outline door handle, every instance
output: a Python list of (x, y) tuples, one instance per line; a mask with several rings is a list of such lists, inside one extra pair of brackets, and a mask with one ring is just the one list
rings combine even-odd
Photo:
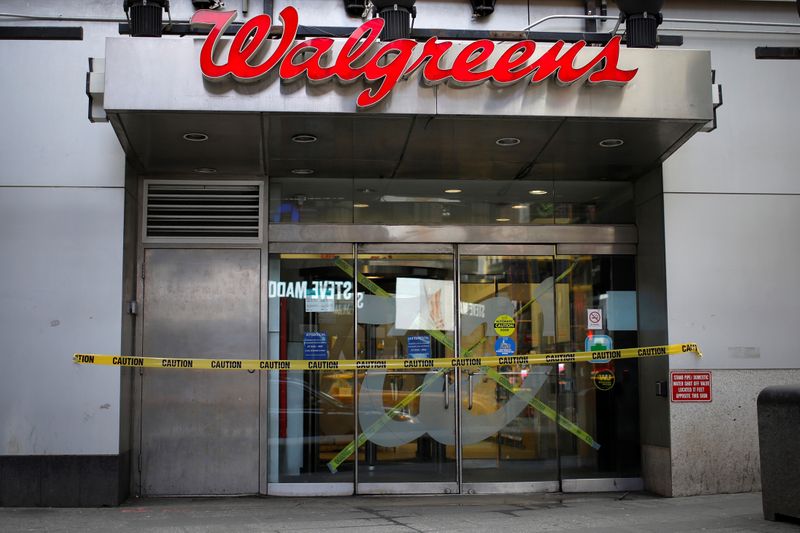
[(468, 372), (468, 410), (471, 410), (473, 407), (473, 373)]
[(450, 400), (449, 381), (449, 373), (444, 373), (444, 408), (449, 409)]

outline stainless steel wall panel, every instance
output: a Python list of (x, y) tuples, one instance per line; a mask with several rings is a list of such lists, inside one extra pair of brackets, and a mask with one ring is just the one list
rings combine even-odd
[(592, 479), (564, 479), (561, 483), (561, 490), (566, 493), (571, 492), (612, 492), (635, 491), (640, 491), (644, 489), (644, 481), (640, 478), (596, 478)]
[[(244, 84), (231, 81), (206, 82), (200, 70), (199, 56), (204, 38), (163, 39), (108, 38), (106, 46), (105, 110), (110, 113), (126, 111), (178, 111), (239, 112), (356, 113), (356, 96), (366, 88), (361, 82), (345, 85), (336, 82), (311, 85), (302, 80), (282, 84), (274, 71), (260, 81)], [(432, 114), (436, 112), (435, 91), (418, 83), (418, 73), (407, 82), (400, 82), (385, 100), (360, 114)], [(345, 39), (337, 39), (333, 53), (343, 45)], [(224, 44), (229, 45), (231, 39), (227, 39)]]
[(352, 245), (341, 243), (330, 244), (332, 243), (269, 243), (269, 253), (306, 254), (317, 254), (321, 253), (332, 254), (343, 254), (352, 253)]
[(422, 253), (437, 254), (453, 254), (454, 250), (453, 246), (449, 244), (434, 244), (402, 243), (380, 243), (378, 244), (363, 244), (358, 247), (358, 254), (401, 254), (405, 253), (416, 254)]
[[(237, 372), (210, 372), (161, 369), (147, 369), (142, 376), (141, 425), (141, 494), (146, 495), (200, 495), (255, 494), (259, 489), (259, 373)], [(260, 328), (260, 250), (148, 249), (145, 258), (143, 352), (148, 355), (203, 358), (258, 357)]]
[(635, 226), (629, 225), (580, 225), (508, 226), (396, 226), (289, 224), (269, 225), (268, 238), (270, 242), (281, 242), (400, 243), (468, 243), (483, 244), (510, 242), (522, 244), (528, 243), (551, 244), (564, 243), (636, 243), (637, 233)]
[(463, 245), (459, 246), (459, 252), (461, 256), (468, 255), (521, 256), (530, 256), (555, 255), (555, 247), (551, 245), (533, 245), (511, 244), (472, 244), (470, 245)]
[[(657, 49), (653, 50), (622, 48), (620, 55), (620, 68), (639, 69), (636, 77), (624, 87), (608, 86), (593, 86), (583, 83), (562, 87), (551, 81), (532, 86), (522, 83), (500, 89), (489, 84), (466, 88), (441, 85), (432, 88), (420, 83), (419, 71), (397, 85), (385, 101), (367, 110), (357, 111), (362, 114), (426, 114), (492, 116), (593, 117), (685, 120), (704, 123), (712, 119), (710, 54), (706, 51)], [(109, 112), (134, 111), (197, 111), (344, 113), (356, 112), (355, 96), (365, 88), (362, 82), (346, 85), (334, 82), (311, 85), (302, 80), (284, 84), (278, 81), (274, 71), (258, 82), (244, 84), (228, 81), (211, 83), (204, 81), (199, 66), (199, 53), (204, 39), (125, 39), (109, 38), (106, 47), (105, 109)], [(587, 47), (579, 53), (576, 63), (587, 62), (598, 52), (596, 48)], [(453, 61), (457, 53), (467, 43), (457, 41), (442, 64)], [(511, 43), (497, 45), (494, 56), (498, 58)], [(345, 40), (337, 39), (334, 51), (340, 48)], [(549, 46), (542, 44), (539, 48), (542, 54)]]
[[(520, 116), (593, 117), (657, 119), (669, 119), (705, 122), (713, 118), (710, 89), (711, 85), (710, 52), (697, 50), (645, 49), (621, 48), (619, 68), (639, 70), (634, 79), (625, 86), (591, 85), (579, 82), (568, 86), (560, 86), (551, 80), (537, 85), (521, 83), (500, 89), (490, 84), (464, 88), (441, 85), (437, 93), (437, 113), (444, 115)], [(587, 47), (578, 54), (575, 65), (584, 64), (597, 54), (597, 48)], [(459, 49), (465, 47), (467, 43), (457, 42), (446, 57), (451, 64)], [(509, 44), (497, 46), (492, 58), (496, 59)], [(536, 48), (543, 51), (550, 46), (542, 44)]]
[(556, 246), (556, 255), (635, 255), (637, 248), (635, 244), (600, 244), (588, 243), (586, 244), (560, 244)]
[(508, 494), (531, 493), (550, 493), (559, 491), (560, 486), (558, 481), (543, 481), (539, 482), (525, 482), (521, 483), (511, 482), (477, 483), (463, 483), (461, 489), (461, 493), (470, 495), (475, 494)]

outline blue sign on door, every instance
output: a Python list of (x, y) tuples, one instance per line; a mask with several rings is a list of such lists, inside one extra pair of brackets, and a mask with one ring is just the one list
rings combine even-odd
[(424, 335), (417, 336), (407, 336), (408, 348), (408, 357), (416, 359), (427, 358), (431, 358), (431, 345), (430, 336)]
[(303, 358), (306, 360), (324, 360), (328, 358), (328, 343), (327, 334), (323, 332), (305, 332), (303, 342)]
[(498, 356), (506, 356), (513, 355), (516, 349), (515, 342), (511, 337), (498, 337), (495, 343), (495, 351)]
[[(613, 342), (612, 338), (606, 335), (592, 335), (585, 338), (585, 351), (596, 351), (613, 350)], [(607, 363), (609, 360), (594, 360), (590, 363)]]

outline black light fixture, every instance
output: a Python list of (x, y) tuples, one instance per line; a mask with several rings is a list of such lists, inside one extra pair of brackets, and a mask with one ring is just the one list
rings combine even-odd
[(617, 0), (617, 4), (621, 12), (621, 19), (626, 20), (626, 30), (627, 46), (631, 48), (657, 48), (657, 27), (664, 21), (661, 12), (664, 0)]
[(410, 37), (411, 29), (411, 19), (416, 17), (416, 8), (414, 5), (416, 0), (371, 0), (376, 14), (385, 21), (385, 25), (381, 35), (382, 40), (386, 41)]
[(472, 7), (474, 16), (479, 17), (487, 16), (492, 14), (495, 8), (496, 0), (470, 0)]
[(349, 16), (358, 17), (362, 16), (366, 10), (366, 0), (344, 0), (344, 6), (345, 10)]
[(162, 33), (163, 10), (169, 14), (169, 0), (124, 0), (123, 7), (129, 22), (130, 28), (130, 35), (134, 37), (160, 37)]
[(218, 9), (225, 6), (223, 1), (217, 0), (192, 0), (192, 3), (195, 9)]

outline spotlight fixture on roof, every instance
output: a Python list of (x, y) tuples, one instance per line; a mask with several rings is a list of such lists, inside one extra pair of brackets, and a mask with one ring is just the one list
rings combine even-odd
[(361, 17), (366, 10), (366, 0), (344, 0), (344, 7), (346, 12), (349, 16), (356, 17)]
[(123, 0), (123, 8), (129, 23), (131, 37), (161, 37), (162, 30), (163, 10), (170, 16), (169, 5), (169, 0)]
[(620, 10), (620, 18), (626, 22), (626, 30), (627, 48), (657, 48), (657, 28), (663, 21), (661, 10), (664, 4), (664, 0), (615, 0)]
[(415, 0), (371, 0), (374, 7), (374, 13), (385, 21), (385, 25), (381, 35), (381, 40), (388, 41), (405, 38), (409, 38), (411, 33), (411, 20), (416, 17), (416, 13)]
[(195, 9), (218, 9), (225, 6), (223, 1), (217, 0), (192, 0), (192, 3)]
[(496, 0), (470, 0), (472, 7), (474, 16), (479, 17), (487, 16), (492, 14), (495, 8)]

